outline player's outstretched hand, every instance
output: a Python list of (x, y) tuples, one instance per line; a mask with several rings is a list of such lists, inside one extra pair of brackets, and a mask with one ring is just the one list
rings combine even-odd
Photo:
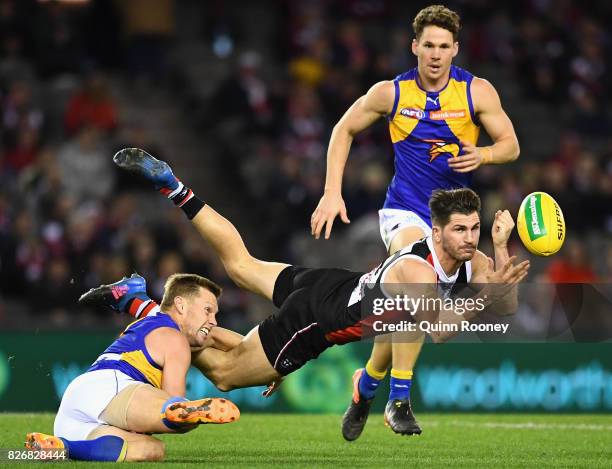
[(448, 159), (448, 165), (457, 172), (462, 173), (470, 172), (476, 170), (483, 162), (484, 158), (480, 149), (470, 142), (461, 140), (463, 154), (460, 156)]
[(340, 219), (346, 224), (350, 223), (344, 201), (340, 193), (330, 193), (326, 192), (321, 198), (317, 207), (311, 217), (311, 234), (318, 240), (324, 227), (325, 227), (325, 239), (329, 239), (334, 221), (336, 216), (340, 215)]
[(512, 256), (499, 270), (490, 269), (491, 273), (487, 277), (489, 283), (508, 285), (515, 285), (522, 281), (526, 276), (530, 266), (530, 262), (526, 260), (514, 266), (516, 260), (516, 256)]
[(262, 392), (262, 396), (267, 398), (268, 397), (269, 397), (277, 391), (281, 385), (283, 381), (284, 377), (281, 377), (277, 379), (268, 384), (267, 389)]

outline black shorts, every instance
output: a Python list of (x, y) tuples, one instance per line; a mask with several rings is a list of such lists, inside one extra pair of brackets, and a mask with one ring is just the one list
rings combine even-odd
[[(276, 281), (273, 294), (273, 302), (280, 310), (263, 321), (259, 326), (259, 333), (263, 348), (270, 363), (281, 375), (286, 375), (300, 368), (308, 361), (317, 357), (334, 343), (326, 339), (327, 328), (322, 325), (321, 314), (333, 315), (342, 314), (349, 298), (336, 287), (348, 283), (358, 278), (358, 274), (339, 269), (313, 269), (295, 266), (289, 266), (280, 273)], [(329, 296), (338, 296), (338, 307), (329, 306)]]

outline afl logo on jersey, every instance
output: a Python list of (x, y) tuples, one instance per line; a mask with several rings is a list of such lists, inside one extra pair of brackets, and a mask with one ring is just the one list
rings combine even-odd
[(430, 148), (428, 150), (428, 154), (430, 157), (430, 163), (438, 157), (442, 155), (447, 155), (447, 157), (457, 157), (460, 150), (459, 145), (455, 143), (431, 139), (433, 140), (424, 140), (424, 142), (431, 144)]
[(399, 111), (401, 115), (409, 118), (420, 120), (424, 118), (425, 117), (425, 113), (423, 110), (411, 108), (403, 108)]

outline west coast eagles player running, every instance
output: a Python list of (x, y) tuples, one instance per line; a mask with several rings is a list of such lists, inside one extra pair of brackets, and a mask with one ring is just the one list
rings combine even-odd
[[(383, 209), (379, 211), (381, 235), (390, 254), (430, 234), (431, 224), (428, 202), (433, 190), (470, 186), (471, 172), (483, 164), (500, 164), (515, 160), (519, 153), (519, 146), (511, 121), (501, 107), (499, 96), (491, 83), (451, 64), (458, 51), (459, 15), (439, 4), (422, 9), (416, 16), (413, 25), (415, 37), (412, 43), (412, 52), (417, 58), (418, 66), (390, 81), (379, 82), (353, 104), (334, 128), (329, 144), (325, 192), (311, 218), (312, 233), (317, 239), (325, 229), (325, 238), (329, 237), (335, 217), (339, 215), (343, 222), (349, 222), (341, 192), (343, 172), (354, 136), (382, 117), (387, 118), (395, 155), (395, 174), (389, 186)], [(390, 394), (385, 413), (386, 420), (395, 433), (418, 434), (422, 432), (413, 416), (409, 400), (413, 368), (422, 346), (423, 335), (417, 333), (410, 339), (376, 341), (366, 368), (355, 371), (353, 381), (359, 392), (355, 394), (343, 420), (343, 435), (348, 441), (358, 438), (366, 422), (372, 399), (392, 360)], [(487, 147), (475, 147), (482, 126), (495, 143)], [(443, 274), (452, 277), (456, 272), (448, 271)]]
[[(129, 325), (125, 330), (84, 373), (71, 382), (64, 393), (54, 424), (54, 435), (31, 433), (27, 435), (26, 447), (35, 450), (67, 450), (69, 459), (93, 461), (151, 461), (164, 459), (164, 443), (148, 434), (155, 433), (184, 433), (203, 423), (228, 423), (238, 420), (239, 412), (236, 406), (227, 399), (213, 398), (189, 401), (184, 397), (186, 374), (191, 362), (191, 347), (215, 346), (209, 335), (216, 325), (217, 299), (222, 289), (208, 279), (192, 274), (170, 276), (166, 283), (160, 312), (158, 306), (152, 304), (147, 313), (153, 313)], [(126, 294), (137, 279), (131, 280), (108, 291), (122, 308), (128, 299)]]

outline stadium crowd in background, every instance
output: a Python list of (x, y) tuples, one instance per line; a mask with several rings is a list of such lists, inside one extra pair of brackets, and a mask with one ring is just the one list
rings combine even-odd
[[(220, 268), (186, 223), (152, 223), (135, 209), (146, 196), (136, 188), (126, 187), (110, 162), (115, 149), (125, 146), (144, 146), (165, 159), (143, 126), (121, 120), (121, 104), (114, 97), (118, 80), (145, 81), (150, 88), (170, 86), (160, 78), (175, 29), (170, 11), (180, 8), (179, 2), (150, 1), (146, 9), (117, 9), (115, 3), (98, 0), (77, 8), (55, 2), (1, 0), (0, 11), (0, 324), (18, 327), (20, 314), (47, 326), (81, 327), (93, 324), (111, 324), (107, 317), (77, 310), (75, 299), (86, 289), (136, 271), (150, 279), (151, 295), (159, 298), (166, 275), (185, 270), (221, 279)], [(264, 236), (264, 249), (289, 262), (300, 261), (292, 240), (309, 232), (310, 215), (320, 196), (325, 174), (325, 154), (332, 127), (344, 110), (376, 81), (390, 79), (416, 65), (410, 51), (412, 17), (426, 2), (400, 7), (393, 1), (311, 2), (287, 2), (275, 13), (266, 50), (253, 49), (237, 32), (250, 18), (216, 4), (202, 35), (214, 51), (212, 32), (222, 30), (237, 42), (234, 52), (218, 62), (236, 61), (234, 72), (226, 75), (194, 111), (211, 139), (227, 181), (234, 181), (232, 203), (246, 206), (259, 220), (259, 237)], [(483, 221), (492, 219), (488, 211), (503, 207), (515, 213), (523, 197), (534, 189), (549, 192), (563, 208), (571, 236), (580, 230), (581, 240), (574, 237), (555, 260), (533, 277), (555, 281), (592, 281), (611, 277), (612, 189), (612, 146), (609, 105), (612, 84), (605, 79), (612, 63), (609, 33), (605, 27), (612, 14), (606, 2), (587, 8), (578, 2), (523, 0), (518, 8), (475, 2), (448, 4), (459, 11), (465, 24), (460, 34), (460, 65), (478, 73), (484, 64), (497, 69), (505, 81), (494, 83), (504, 99), (505, 84), (516, 86), (523, 102), (544, 107), (561, 126), (561, 133), (541, 136), (555, 141), (556, 150), (545, 154), (529, 153), (530, 144), (520, 133), (534, 124), (528, 117), (515, 121), (523, 152), (518, 163), (503, 168), (483, 167), (475, 174), (475, 187), (484, 201)], [(393, 158), (384, 123), (358, 136), (345, 173), (344, 196), (352, 223), (375, 212), (382, 204)], [(225, 282), (220, 323), (233, 329), (246, 330), (259, 318), (250, 298)], [(352, 228), (337, 225), (332, 236), (341, 236)], [(190, 89), (173, 89), (178, 99)], [(592, 245), (609, 254), (596, 257)], [(135, 10), (152, 13), (143, 20)], [(170, 64), (175, 74), (185, 65)], [(206, 170), (194, 162), (194, 171)], [(277, 9), (279, 2), (264, 2)]]

